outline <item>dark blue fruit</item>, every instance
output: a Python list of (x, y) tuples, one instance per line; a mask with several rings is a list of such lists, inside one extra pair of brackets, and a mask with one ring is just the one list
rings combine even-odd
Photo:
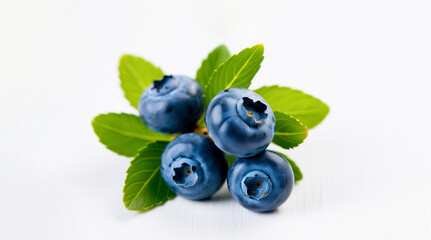
[(247, 157), (255, 155), (265, 150), (272, 140), (274, 136), (275, 118), (272, 110), (266, 101), (256, 93), (250, 90), (241, 88), (231, 88), (221, 92), (214, 97), (209, 104), (206, 112), (205, 119), (206, 125), (210, 136), (218, 147), (225, 152), (236, 157)]
[(271, 151), (264, 151), (263, 153), (249, 158), (240, 158), (233, 163), (228, 173), (227, 181), (229, 190), (233, 198), (241, 205), (250, 210), (257, 212), (266, 212), (274, 210), (286, 201), (291, 193), (294, 183), (294, 177), (292, 169), (289, 163), (283, 157), (276, 153)]
[(179, 136), (169, 143), (163, 152), (161, 166), (161, 173), (167, 185), (177, 194), (192, 200), (201, 200), (211, 197), (222, 185), (226, 178), (228, 167), (223, 152), (218, 149), (208, 137), (194, 133), (184, 134)]
[(203, 92), (201, 86), (194, 80), (188, 77), (175, 75), (173, 76), (165, 76), (160, 80), (156, 80), (143, 92), (138, 105), (138, 109), (142, 120), (146, 125), (149, 128), (155, 131), (168, 134), (181, 132), (193, 129), (194, 125), (203, 113)]

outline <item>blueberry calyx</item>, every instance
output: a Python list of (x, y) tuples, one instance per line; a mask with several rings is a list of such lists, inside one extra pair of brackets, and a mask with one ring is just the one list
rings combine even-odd
[(179, 158), (175, 159), (172, 164), (171, 167), (172, 172), (171, 173), (172, 179), (175, 183), (176, 184), (183, 187), (191, 187), (195, 185), (198, 181), (202, 173), (200, 166), (200, 164), (196, 161), (192, 159), (179, 157), (181, 158)]
[(241, 188), (242, 192), (250, 198), (257, 200), (264, 198), (269, 195), (272, 189), (272, 183), (268, 175), (261, 171), (255, 170), (257, 171), (252, 171), (246, 174), (243, 178), (241, 184)]
[(254, 100), (248, 97), (241, 97), (237, 102), (237, 113), (241, 118), (244, 122), (248, 123), (251, 126), (258, 126), (264, 123), (268, 115), (266, 111), (267, 109), (267, 105), (259, 100), (254, 101)]
[(165, 75), (162, 79), (153, 81), (153, 85), (151, 89), (151, 94), (154, 95), (164, 95), (170, 92), (178, 87), (179, 83), (179, 82), (176, 78), (171, 75)]

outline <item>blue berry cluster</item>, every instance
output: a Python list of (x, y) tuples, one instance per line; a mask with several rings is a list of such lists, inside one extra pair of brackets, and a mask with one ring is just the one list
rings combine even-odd
[[(240, 204), (248, 209), (258, 212), (267, 212), (275, 209), (287, 200), (292, 190), (294, 182), (293, 170), (285, 158), (274, 152), (265, 150), (274, 138), (275, 117), (272, 109), (264, 99), (256, 93), (247, 89), (239, 88), (230, 88), (221, 92), (212, 99), (205, 112), (205, 121), (209, 137), (195, 132), (196, 123), (204, 111), (202, 87), (194, 80), (187, 76), (173, 76), (164, 76), (161, 80), (156, 80), (145, 90), (140, 99), (138, 108), (142, 121), (151, 129), (158, 132), (170, 134), (180, 134), (166, 146), (161, 159), (161, 174), (168, 187), (177, 194), (192, 200), (200, 200), (210, 198), (223, 184), (227, 177), (228, 188), (233, 198)], [(229, 169), (224, 153), (234, 156), (238, 158)]]

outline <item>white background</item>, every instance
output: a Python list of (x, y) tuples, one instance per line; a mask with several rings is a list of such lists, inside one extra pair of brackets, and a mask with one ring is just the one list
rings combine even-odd
[[(431, 2), (427, 0), (375, 0), (347, 1), (343, 0), (189, 1), (62, 1), (54, 0), (24, 1), (0, 0), (0, 239), (274, 239), (431, 239), (431, 143), (430, 139), (431, 23)], [(122, 204), (122, 186), (130, 159), (116, 155), (99, 143), (90, 125), (92, 118), (102, 112), (135, 112), (124, 98), (120, 88), (117, 69), (119, 57), (125, 53), (139, 55), (159, 66), (167, 73), (194, 75), (202, 60), (213, 47), (225, 43), (233, 53), (257, 43), (265, 44), (265, 60), (251, 87), (276, 84), (297, 88), (320, 98), (330, 106), (331, 112), (323, 123), (309, 132), (309, 136), (300, 147), (286, 152), (302, 169), (304, 178), (295, 188), (289, 200), (275, 212), (268, 214), (256, 214), (237, 205), (224, 187), (212, 200), (204, 202), (187, 201), (179, 197), (145, 214), (127, 211)]]

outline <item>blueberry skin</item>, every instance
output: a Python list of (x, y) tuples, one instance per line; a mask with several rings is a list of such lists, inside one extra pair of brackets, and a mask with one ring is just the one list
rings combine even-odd
[(228, 172), (227, 182), (229, 191), (234, 199), (242, 206), (250, 210), (257, 212), (266, 212), (274, 210), (286, 201), (290, 195), (292, 191), (294, 183), (294, 177), (292, 169), (289, 163), (281, 156), (274, 152), (266, 150), (266, 151), (256, 156), (248, 158), (240, 158), (235, 161)]
[(163, 178), (172, 191), (188, 199), (195, 200), (199, 200), (206, 199), (212, 196), (216, 191), (220, 189), (226, 178), (228, 167), (226, 160), (222, 151), (218, 149), (208, 137), (194, 133), (184, 134), (179, 136), (169, 143), (162, 154), (161, 169), (161, 173)]
[(272, 140), (274, 136), (275, 118), (272, 110), (267, 102), (259, 95), (251, 90), (240, 88), (230, 88), (219, 93), (212, 99), (207, 108), (205, 118), (206, 125), (210, 136), (221, 150), (233, 156), (240, 157), (248, 157), (253, 156), (265, 150)]
[(173, 75), (175, 76), (165, 76), (160, 80), (156, 80), (143, 92), (138, 105), (138, 110), (141, 118), (148, 128), (155, 131), (168, 134), (186, 131), (192, 129), (197, 121), (203, 113), (203, 91), (200, 85), (194, 80), (185, 76)]

